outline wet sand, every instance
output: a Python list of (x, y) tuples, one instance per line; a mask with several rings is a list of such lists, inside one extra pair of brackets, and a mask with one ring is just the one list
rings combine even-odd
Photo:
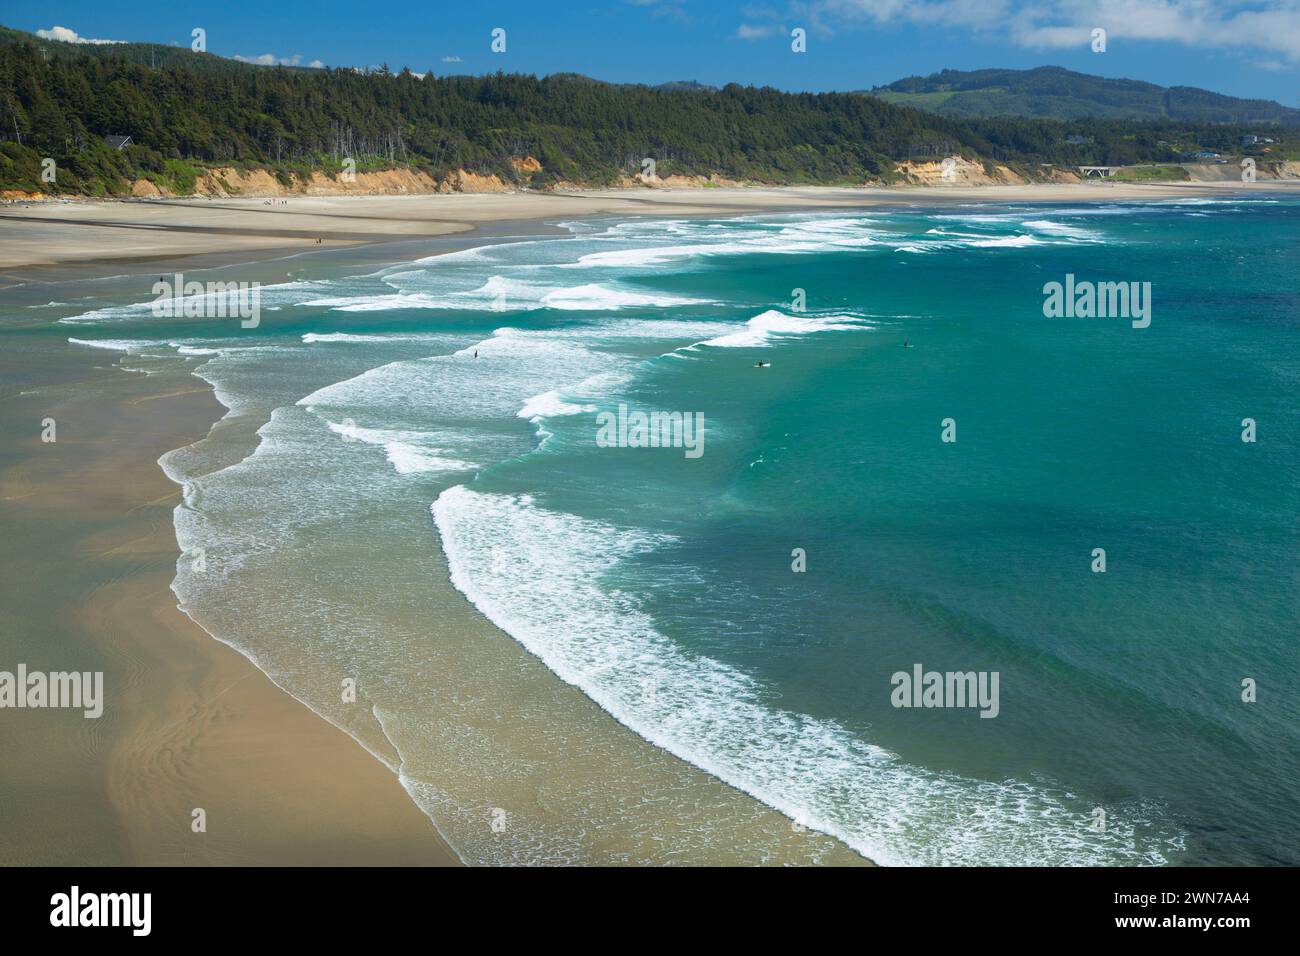
[[(433, 865), (459, 862), (386, 767), (343, 733), (289, 697), (240, 654), (214, 640), (180, 611), (170, 587), (178, 554), (171, 517), (180, 493), (155, 463), (161, 453), (202, 437), (224, 411), (204, 384), (185, 373), (133, 374), (112, 367), (112, 354), (73, 350), (43, 358), (56, 386), (14, 381), (40, 375), (41, 349), (6, 350), (0, 469), (0, 519), (3, 523), (4, 670), (25, 662), (32, 670), (103, 670), (106, 702), (102, 718), (85, 720), (80, 711), (8, 710), (0, 715), (0, 746), (8, 756), (0, 778), (7, 812), (0, 813), (0, 864), (29, 865)], [(42, 421), (54, 418), (56, 442), (41, 442)], [(194, 809), (206, 811), (206, 832), (193, 832)]]

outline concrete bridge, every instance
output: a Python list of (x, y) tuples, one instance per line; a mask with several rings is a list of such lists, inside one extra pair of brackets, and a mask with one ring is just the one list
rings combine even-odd
[(1085, 178), (1112, 178), (1122, 167), (1116, 166), (1080, 166), (1079, 169)]

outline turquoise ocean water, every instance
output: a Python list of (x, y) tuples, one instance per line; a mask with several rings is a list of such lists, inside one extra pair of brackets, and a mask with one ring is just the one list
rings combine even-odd
[[(1300, 864), (1300, 633), (1300, 203), (1260, 196), (1144, 203), (996, 205), (699, 220), (591, 220), (564, 224), (565, 235), (490, 245), (347, 277), (289, 282), (262, 289), (262, 324), (153, 318), (147, 304), (107, 305), (60, 321), (68, 338), (129, 353), (126, 364), (187, 361), (232, 411), (209, 439), (162, 460), (187, 491), (176, 524), (182, 547), (212, 555), (203, 575), (182, 558), (175, 588), (186, 610), (289, 687), (321, 661), (375, 661), (384, 651), (372, 601), (402, 602), (375, 562), (397, 540), (443, 555), (452, 585), (485, 616), (638, 735), (881, 863)], [(892, 707), (891, 675), (920, 663), (926, 670), (998, 672), (1000, 713)], [(1081, 280), (1151, 282), (1151, 326), (1138, 330), (1125, 318), (1044, 318), (1043, 285)], [(703, 455), (672, 448), (602, 447), (597, 418), (620, 407), (704, 415)], [(445, 799), (412, 792), (457, 845)], [(375, 682), (400, 698), (405, 677), (396, 653)], [(498, 860), (562, 859), (563, 848), (531, 846)], [(251, 620), (293, 622), (251, 638)], [(1244, 418), (1256, 421), (1257, 442), (1241, 441)], [(1106, 550), (1106, 573), (1092, 572), (1095, 548)], [(955, 421), (956, 442), (940, 441), (943, 420)], [(1256, 681), (1257, 701), (1242, 701), (1243, 679)], [(437, 705), (406, 701), (406, 718)]]

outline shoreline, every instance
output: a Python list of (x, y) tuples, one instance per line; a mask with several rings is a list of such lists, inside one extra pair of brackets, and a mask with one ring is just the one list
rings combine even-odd
[[(445, 568), (440, 580), (463, 608), (462, 616), (476, 622), (465, 633), (492, 632), (491, 645), (481, 654), (498, 667), (504, 656), (508, 672), (516, 674), (523, 659), (524, 679), (545, 684), (548, 693), (577, 703), (577, 708), (565, 704), (566, 716), (560, 720), (584, 731), (593, 724), (600, 725), (602, 736), (612, 736), (627, 744), (618, 755), (622, 772), (662, 764), (671, 766), (667, 773), (661, 768), (646, 792), (660, 791), (658, 800), (679, 789), (685, 780), (706, 780), (703, 805), (696, 812), (705, 812), (709, 807), (764, 845), (775, 846), (789, 840), (802, 845), (806, 859), (823, 860), (833, 865), (871, 865), (871, 861), (829, 837), (811, 832), (805, 840), (784, 815), (636, 735), (548, 669), (510, 636), (500, 631), (446, 581)], [(404, 789), (397, 794), (430, 831), (437, 834), (437, 825), (428, 818), (416, 802), (412, 790), (437, 780), (437, 768), (403, 768), (400, 774), (390, 766), (391, 757), (378, 756), (370, 744), (321, 713), (265, 673), (248, 653), (223, 638), (210, 633), (178, 607), (170, 586), (178, 553), (174, 527), (169, 519), (166, 529), (170, 558), (165, 579), (168, 615), (180, 618), (212, 646), (214, 656), (234, 652), (268, 689), (305, 718), (321, 725), (327, 735), (337, 733), (358, 756), (386, 775), (385, 787), (390, 794), (394, 780)], [(495, 223), (447, 239), (451, 247), (440, 251), (479, 246), (494, 238), (530, 238), (565, 232), (538, 219), (524, 225), (514, 221)], [(217, 401), (211, 384), (195, 380), (188, 368), (181, 375), (193, 386), (184, 391), (203, 393), (211, 410), (198, 426), (205, 432), (190, 431), (185, 439), (159, 447), (158, 451), (171, 451), (204, 439), (229, 411)], [(156, 461), (159, 456), (152, 448), (148, 466), (174, 490), (165, 500), (175, 502), (181, 493)], [(378, 243), (368, 247), (377, 260), (391, 265), (398, 244)], [(113, 362), (109, 374), (129, 371), (133, 359), (108, 351), (99, 354)], [(463, 861), (439, 833), (439, 853), (451, 857), (419, 862), (451, 863)], [(518, 751), (525, 762), (537, 758), (523, 756), (534, 741), (505, 744), (503, 750)], [(74, 328), (59, 328), (60, 343), (76, 351), (93, 352), (66, 344)], [(351, 260), (355, 249), (338, 251)], [(522, 236), (513, 231), (520, 228), (528, 230)], [(441, 552), (434, 559), (441, 564)], [(259, 268), (272, 264), (259, 262)]]
[(0, 288), (80, 279), (122, 277), (184, 269), (208, 269), (252, 262), (266, 263), (338, 250), (477, 238), (512, 222), (539, 225), (547, 220), (615, 215), (644, 216), (725, 216), (801, 210), (943, 205), (947, 203), (1105, 201), (1296, 191), (1300, 182), (1132, 184), (1107, 181), (1093, 183), (973, 186), (712, 188), (596, 190), (584, 192), (306, 196), (271, 201), (259, 198), (150, 200), (47, 200), (11, 203), (0, 208), (0, 236), (21, 225), (27, 242), (0, 244)]
[[(4, 589), (27, 660), (59, 662), (105, 673), (105, 713), (99, 721), (67, 720), (63, 714), (29, 713), (3, 726), (6, 747), (34, 755), (6, 773), (9, 788), (56, 787), (58, 803), (74, 803), (51, 839), (48, 822), (9, 816), (2, 829), (9, 863), (119, 865), (459, 865), (459, 860), (381, 762), (286, 694), (250, 661), (203, 630), (180, 610), (170, 586), (179, 554), (170, 513), (181, 493), (156, 464), (157, 455), (201, 436), (222, 409), (210, 388), (183, 371), (142, 375), (75, 355), (84, 376), (60, 386), (30, 389), (9, 404), (58, 421), (57, 441), (42, 446), (37, 433), (14, 434), (12, 413), (2, 423), (18, 456), (7, 455), (0, 470), (0, 501), (10, 533), (6, 566), (22, 569)], [(195, 807), (206, 812), (206, 832), (190, 828)], [(18, 596), (26, 591), (42, 596), (31, 608)]]
[[(136, 721), (112, 749), (104, 789), (119, 821), (122, 856), (130, 863), (276, 863), (281, 862), (454, 864), (460, 862), (407, 792), (394, 789), (395, 773), (352, 737), (275, 683), (248, 658), (195, 623), (178, 606), (169, 586), (178, 553), (170, 513), (181, 492), (163, 473), (154, 456), (141, 464), (138, 445), (124, 440), (120, 429), (140, 425), (140, 415), (123, 416), (116, 431), (105, 425), (101, 466), (126, 476), (117, 504), (124, 519), (106, 543), (150, 558), (132, 567), (117, 592), (94, 591), (77, 610), (82, 633), (91, 634), (94, 620), (111, 622), (98, 639), (101, 653), (163, 675), (166, 688), (150, 694), (138, 685), (127, 703)], [(110, 419), (126, 404), (149, 420), (167, 424), (166, 438), (142, 428), (171, 450), (204, 438), (183, 429), (214, 425), (225, 413), (210, 387), (183, 370), (174, 376), (118, 376), (132, 384), (99, 412)], [(826, 198), (811, 208), (867, 207), (873, 205), (929, 205), (937, 201), (1007, 202), (1150, 198), (1169, 198), (1169, 187), (1137, 187), (1137, 197), (1092, 186), (1050, 187), (1052, 196), (992, 196), (994, 188), (910, 190), (890, 202), (869, 203), (864, 196)], [(240, 844), (191, 849), (159, 823), (159, 802), (167, 804), (162, 817), (175, 822), (187, 802), (210, 809), (208, 793), (237, 805), (248, 821)], [(503, 234), (522, 221), (542, 229), (542, 218), (515, 217), (511, 220), (486, 218), (476, 226), (435, 235), (390, 237), (332, 246), (350, 257), (363, 250), (377, 260), (391, 261), (400, 243), (436, 241), (463, 248)], [(207, 783), (197, 790), (173, 783), (174, 791), (162, 798), (141, 782), (172, 769), (158, 766), (158, 753), (188, 752), (191, 759), (206, 766)], [(740, 215), (756, 211), (795, 211), (784, 203), (765, 207), (720, 206), (698, 213), (691, 203), (660, 203), (654, 212), (604, 209), (584, 215)], [(283, 257), (267, 260), (265, 247), (237, 244), (193, 256), (232, 257), (200, 268), (244, 264), (254, 255), (258, 266), (278, 268), (285, 258), (303, 257), (303, 250), (286, 249)], [(259, 787), (278, 773), (288, 779), (275, 804), (250, 805)], [(337, 784), (343, 776), (353, 785), (330, 800), (320, 799), (319, 787)], [(292, 824), (316, 814), (317, 841)], [(318, 815), (351, 807), (365, 810), (322, 821)], [(1193, 191), (1180, 187), (1180, 195), (1222, 195), (1223, 187)], [(63, 263), (48, 268), (83, 273), (72, 281), (87, 279), (85, 268)], [(105, 261), (102, 267), (120, 269), (126, 258)], [(114, 361), (103, 378), (125, 371)], [(145, 256), (132, 264), (154, 264), (164, 260)], [(172, 493), (156, 495), (160, 483)], [(316, 842), (332, 836), (328, 848)], [(392, 805), (405, 803), (406, 815)], [(168, 518), (158, 526), (160, 509)]]

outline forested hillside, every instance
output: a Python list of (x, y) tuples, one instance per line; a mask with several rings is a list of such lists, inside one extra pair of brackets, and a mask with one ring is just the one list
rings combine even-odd
[(924, 77), (910, 77), (871, 91), (873, 95), (897, 105), (913, 106), (951, 117), (1013, 116), (1026, 118), (1163, 120), (1197, 123), (1275, 123), (1291, 127), (1300, 126), (1300, 112), (1272, 101), (1240, 99), (1192, 87), (1165, 87), (1141, 81), (1104, 78), (1070, 71), (1059, 67), (1042, 67), (1029, 70), (992, 69), (971, 71), (946, 70)]
[[(506, 182), (541, 189), (559, 182), (602, 186), (640, 172), (644, 158), (654, 159), (659, 177), (681, 174), (773, 183), (855, 183), (893, 180), (897, 162), (957, 154), (990, 167), (1005, 164), (1029, 179), (1041, 175), (1045, 164), (1171, 162), (1179, 142), (1224, 149), (1239, 141), (1241, 130), (1232, 127), (998, 119), (955, 120), (852, 93), (796, 94), (744, 86), (667, 88), (608, 84), (575, 75), (444, 77), (401, 71), (312, 70), (259, 67), (177, 50), (174, 60), (151, 68), (140, 50), (117, 56), (116, 46), (52, 48), (11, 30), (0, 37), (0, 189), (104, 195), (128, 193), (131, 182), (145, 178), (173, 193), (189, 193), (205, 165), (268, 169), (287, 187), (314, 171), (337, 172), (349, 158), (359, 170), (409, 167), (438, 178), (458, 169), (497, 177)], [(41, 181), (42, 159), (55, 160), (57, 182)], [(104, 142), (109, 136), (130, 136), (132, 143), (119, 150)], [(1066, 138), (1083, 132), (1087, 142), (1071, 144)]]

